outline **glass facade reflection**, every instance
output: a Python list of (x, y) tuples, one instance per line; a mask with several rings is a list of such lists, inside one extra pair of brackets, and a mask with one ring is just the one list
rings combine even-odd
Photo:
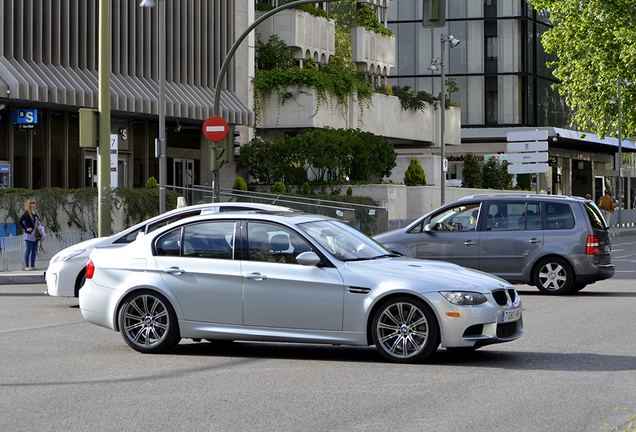
[(569, 124), (568, 110), (563, 99), (551, 86), (557, 82), (546, 63), (556, 60), (553, 54), (546, 54), (540, 42), (542, 33), (549, 29), (548, 16), (537, 12), (523, 0), (455, 0), (446, 2), (446, 28), (423, 28), (421, 24), (421, 0), (397, 0), (390, 2), (388, 13), (388, 28), (397, 35), (397, 66), (392, 71), (389, 83), (393, 85), (409, 86), (416, 90), (425, 90), (437, 96), (441, 92), (439, 72), (427, 70), (432, 58), (439, 58), (441, 54), (441, 34), (451, 34), (462, 41), (453, 49), (446, 45), (446, 75), (457, 82), (460, 91), (451, 95), (451, 100), (458, 101), (462, 104), (462, 127), (499, 126), (511, 127), (520, 126), (550, 126), (567, 128)]

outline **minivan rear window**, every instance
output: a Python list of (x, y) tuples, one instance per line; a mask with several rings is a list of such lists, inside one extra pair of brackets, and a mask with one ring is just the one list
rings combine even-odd
[(608, 227), (600, 211), (596, 205), (590, 202), (585, 202), (584, 206), (592, 227), (593, 229), (607, 231)]
[(573, 229), (575, 225), (574, 217), (571, 208), (568, 204), (546, 203), (547, 227), (549, 230), (566, 229)]

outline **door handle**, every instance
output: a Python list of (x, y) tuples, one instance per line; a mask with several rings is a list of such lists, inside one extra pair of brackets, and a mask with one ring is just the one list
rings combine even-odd
[(179, 275), (186, 272), (182, 269), (176, 266), (172, 266), (174, 267), (165, 268), (164, 267), (163, 272), (175, 275)]
[(533, 238), (529, 240), (529, 243), (532, 244), (537, 244), (542, 243), (542, 240), (536, 239), (537, 238)]
[(471, 240), (469, 240), (465, 242), (464, 245), (469, 246), (476, 245), (477, 243)]
[(267, 279), (267, 276), (260, 274), (262, 273), (255, 272), (254, 273), (246, 274), (243, 276), (247, 279), (256, 280), (254, 281), (259, 281)]

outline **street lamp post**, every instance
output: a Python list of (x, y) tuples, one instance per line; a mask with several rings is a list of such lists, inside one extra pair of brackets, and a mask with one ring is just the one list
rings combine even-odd
[(446, 107), (445, 101), (446, 97), (445, 70), (445, 42), (449, 42), (452, 49), (461, 42), (452, 35), (448, 35), (441, 34), (441, 58), (436, 58), (432, 59), (431, 64), (428, 69), (434, 71), (439, 69), (441, 73), (441, 99), (440, 144), (441, 166), (441, 186), (440, 190), (441, 204), (445, 204), (446, 169), (447, 170), (445, 150), (445, 129)]
[(618, 87), (618, 97), (616, 101), (613, 97), (610, 104), (618, 104), (618, 223), (620, 227), (622, 224), (623, 190), (623, 179), (622, 148), (622, 113), (621, 90), (621, 86), (630, 87), (631, 82), (624, 80), (619, 80), (617, 85)]
[[(166, 212), (166, 200), (165, 195), (167, 171), (166, 151), (165, 110), (165, 76), (166, 72), (165, 57), (165, 0), (158, 0), (158, 6), (158, 79), (159, 83), (158, 106), (158, 123), (159, 130), (158, 134), (159, 172), (159, 214)], [(142, 0), (140, 7), (147, 7), (151, 8), (155, 6), (154, 0)]]

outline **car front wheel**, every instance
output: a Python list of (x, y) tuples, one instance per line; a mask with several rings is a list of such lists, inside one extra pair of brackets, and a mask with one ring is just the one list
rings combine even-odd
[(169, 351), (177, 345), (181, 339), (175, 312), (165, 297), (157, 293), (147, 290), (135, 292), (135, 293), (124, 302), (119, 314), (119, 325), (122, 336), (129, 346), (142, 353), (161, 353)]
[(570, 266), (565, 260), (555, 257), (543, 259), (535, 269), (534, 280), (535, 284), (542, 293), (547, 294), (559, 295), (566, 294), (572, 287), (574, 277), (573, 272)]
[(372, 335), (374, 343), (381, 355), (390, 361), (402, 363), (411, 363), (422, 362), (435, 353), (440, 342), (438, 325), (434, 314), (428, 305), (420, 300), (408, 297), (397, 297), (387, 301), (380, 306), (374, 316), (372, 324)]

